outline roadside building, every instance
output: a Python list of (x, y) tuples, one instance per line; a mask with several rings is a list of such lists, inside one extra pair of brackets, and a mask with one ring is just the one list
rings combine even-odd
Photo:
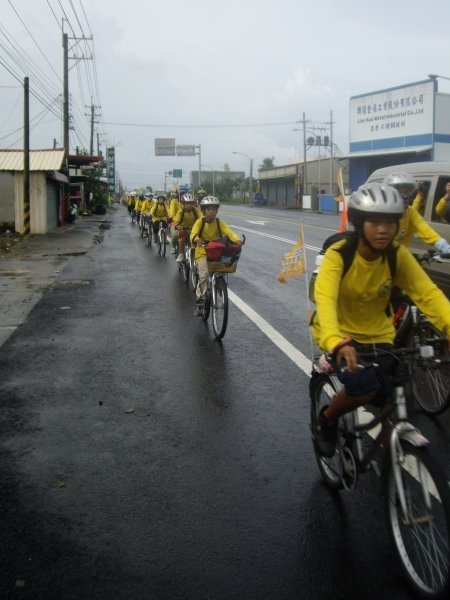
[(372, 172), (378, 169), (400, 164), (429, 161), (450, 161), (450, 95), (438, 92), (438, 76), (430, 74), (429, 79), (378, 91), (358, 95), (350, 98), (349, 123), (350, 136), (349, 141), (349, 187), (353, 190), (366, 181)]
[(263, 195), (267, 205), (288, 209), (323, 210), (335, 209), (334, 197), (339, 195), (336, 179), (338, 171), (342, 169), (344, 188), (348, 187), (348, 160), (339, 157), (310, 159), (304, 164), (302, 160), (290, 162), (289, 164), (258, 170), (258, 189)]
[[(30, 150), (30, 233), (35, 234), (44, 234), (53, 229), (63, 222), (65, 210), (64, 205), (64, 186), (69, 181), (65, 172), (65, 154), (63, 149), (52, 149), (50, 150)], [(0, 151), (0, 225), (7, 226), (19, 233), (23, 233), (24, 229), (24, 154), (23, 150), (8, 149)]]

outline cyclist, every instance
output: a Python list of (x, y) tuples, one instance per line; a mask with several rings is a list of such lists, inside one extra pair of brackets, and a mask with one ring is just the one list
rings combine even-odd
[(144, 198), (144, 194), (140, 194), (136, 197), (134, 209), (136, 219), (136, 223), (140, 224), (140, 220), (141, 206), (143, 202)]
[(156, 203), (153, 197), (153, 193), (146, 193), (145, 198), (142, 204), (141, 209), (141, 217), (144, 223), (147, 222), (148, 224), (148, 230), (150, 236), (151, 229), (150, 225), (151, 221), (151, 209)]
[(131, 215), (133, 211), (135, 206), (136, 196), (135, 192), (132, 192), (128, 194), (127, 199), (127, 210), (131, 217)]
[(443, 238), (430, 226), (426, 222), (417, 210), (410, 205), (414, 198), (416, 187), (416, 181), (409, 173), (403, 172), (393, 172), (384, 179), (383, 183), (391, 186), (395, 188), (403, 199), (405, 204), (405, 211), (403, 216), (400, 220), (398, 236), (398, 241), (408, 247), (414, 234), (421, 239), (427, 244), (433, 244), (439, 253), (446, 253), (450, 252), (450, 244)]
[(192, 228), (191, 235), (191, 243), (196, 246), (195, 253), (195, 260), (197, 265), (198, 277), (198, 281), (196, 289), (196, 308), (194, 314), (196, 316), (201, 316), (203, 307), (204, 299), (207, 291), (208, 271), (207, 257), (204, 245), (209, 242), (218, 240), (225, 236), (233, 243), (242, 243), (240, 237), (222, 220), (217, 219), (217, 215), (220, 203), (217, 197), (213, 196), (206, 196), (202, 199), (200, 207), (204, 216), (196, 221)]
[(152, 224), (153, 238), (156, 243), (157, 241), (157, 236), (160, 226), (165, 229), (167, 229), (169, 220), (169, 215), (168, 208), (166, 204), (164, 195), (158, 195), (155, 203), (151, 209), (150, 213), (152, 220)]
[(182, 206), (178, 211), (174, 218), (174, 237), (178, 235), (178, 251), (177, 262), (181, 262), (184, 260), (185, 242), (186, 237), (190, 235), (193, 226), (197, 219), (201, 217), (200, 209), (194, 206), (194, 197), (190, 194), (186, 193), (181, 198)]
[[(379, 183), (363, 185), (349, 197), (348, 217), (355, 230), (349, 239), (341, 240), (330, 246), (324, 255), (315, 285), (316, 313), (312, 321), (312, 333), (319, 347), (332, 356), (332, 363), (344, 388), (337, 393), (329, 405), (321, 410), (316, 438), (319, 451), (323, 456), (331, 457), (335, 449), (338, 417), (368, 403), (382, 404), (389, 397), (392, 384), (390, 373), (393, 364), (392, 359), (384, 354), (377, 360), (378, 366), (371, 365), (358, 371), (358, 352), (371, 351), (376, 347), (389, 350), (392, 346), (395, 332), (391, 316), (387, 310), (392, 285), (398, 286), (407, 293), (437, 329), (447, 337), (450, 346), (450, 303), (441, 290), (434, 284), (409, 251), (395, 240), (404, 210), (403, 200), (395, 188)], [(344, 254), (351, 252), (352, 263), (343, 277)], [(393, 275), (388, 259), (391, 252), (395, 252), (395, 271)]]
[[(171, 224), (173, 225), (174, 219), (176, 215), (182, 206), (182, 202), (179, 200), (179, 196), (178, 192), (173, 191), (170, 195), (169, 206), (169, 215)], [(171, 233), (171, 253), (174, 254), (177, 252), (177, 247), (178, 237), (174, 227)]]
[(195, 206), (200, 208), (202, 199), (206, 197), (207, 196), (207, 192), (202, 188), (200, 187), (197, 191), (197, 196), (195, 202)]
[(445, 195), (441, 198), (436, 206), (435, 211), (438, 216), (443, 220), (449, 221), (448, 220), (445, 215), (448, 214), (448, 210), (447, 210), (450, 205), (450, 182), (448, 182), (445, 187)]

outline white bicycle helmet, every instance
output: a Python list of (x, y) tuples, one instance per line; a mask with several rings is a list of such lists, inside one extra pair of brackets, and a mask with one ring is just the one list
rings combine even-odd
[(373, 215), (393, 217), (400, 219), (404, 212), (404, 202), (397, 190), (393, 186), (377, 183), (371, 183), (360, 186), (349, 198), (348, 207), (349, 218), (351, 222), (364, 220)]
[(202, 199), (200, 204), (202, 208), (206, 207), (207, 206), (214, 206), (218, 207), (220, 206), (220, 202), (218, 198), (214, 196), (207, 196)]
[(181, 200), (186, 203), (194, 203), (195, 200), (193, 195), (188, 193), (187, 193), (182, 196)]
[(393, 172), (386, 176), (383, 182), (385, 185), (389, 185), (396, 188), (397, 190), (400, 188), (408, 188), (412, 190), (416, 189), (416, 182), (413, 176), (406, 172)]

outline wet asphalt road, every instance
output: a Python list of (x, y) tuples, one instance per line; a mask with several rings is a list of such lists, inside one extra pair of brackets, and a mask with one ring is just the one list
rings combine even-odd
[[(410, 598), (389, 545), (378, 479), (368, 474), (354, 494), (332, 496), (321, 483), (310, 443), (307, 375), (235, 306), (231, 305), (229, 325), (222, 345), (213, 339), (211, 328), (193, 317), (194, 294), (178, 277), (172, 255), (161, 258), (143, 242), (121, 207), (112, 218), (103, 242), (83, 256), (73, 257), (55, 286), (48, 291), (23, 324), (0, 349), (2, 411), (1, 415), (0, 504), (2, 528), (0, 598), (55, 599), (301, 599), (331, 600), (351, 597), (378, 598), (384, 593), (397, 600)], [(303, 279), (282, 286), (276, 280), (281, 257), (298, 233), (298, 214), (240, 207), (221, 210), (221, 216), (248, 239), (237, 272), (229, 277), (230, 289), (307, 357), (310, 353)], [(338, 217), (311, 215), (304, 218), (306, 245), (316, 247), (338, 226)], [(434, 421), (413, 415), (432, 438), (448, 466), (448, 414)]]

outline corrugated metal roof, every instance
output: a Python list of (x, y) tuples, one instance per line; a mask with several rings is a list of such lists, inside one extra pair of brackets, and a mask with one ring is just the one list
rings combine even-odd
[[(59, 171), (63, 165), (64, 157), (64, 149), (50, 149), (48, 150), (30, 150), (30, 171)], [(23, 171), (23, 150), (0, 150), (0, 171)]]

